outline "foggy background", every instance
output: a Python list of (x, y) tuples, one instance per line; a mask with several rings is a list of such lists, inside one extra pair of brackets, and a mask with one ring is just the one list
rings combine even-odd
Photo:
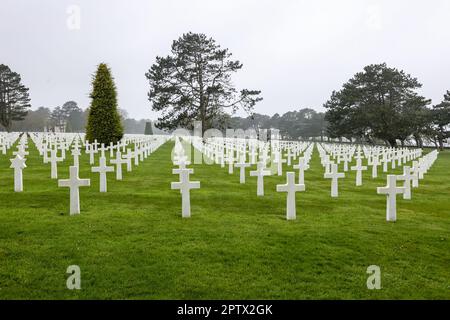
[[(169, 54), (172, 41), (188, 31), (203, 33), (213, 38), (224, 48), (228, 48), (244, 66), (234, 77), (234, 82), (241, 88), (261, 90), (264, 100), (256, 105), (255, 112), (271, 115), (307, 107), (323, 112), (322, 104), (330, 97), (332, 90), (339, 90), (344, 83), (368, 64), (385, 62), (391, 67), (396, 67), (418, 78), (423, 85), (421, 93), (435, 104), (441, 101), (446, 90), (450, 90), (450, 1), (443, 0), (425, 1), (239, 1), (235, 0), (219, 1), (181, 1), (128, 1), (94, 0), (78, 1), (26, 0), (2, 0), (0, 6), (0, 34), (2, 41), (0, 49), (0, 62), (22, 75), (22, 81), (30, 90), (32, 110), (42, 106), (53, 108), (73, 99), (84, 109), (90, 105), (91, 76), (100, 62), (109, 63), (117, 86), (119, 107), (126, 110), (130, 117), (156, 119), (157, 114), (152, 112), (147, 97), (149, 86), (144, 74), (155, 61), (156, 56)], [(73, 28), (73, 14), (79, 10), (79, 28)]]

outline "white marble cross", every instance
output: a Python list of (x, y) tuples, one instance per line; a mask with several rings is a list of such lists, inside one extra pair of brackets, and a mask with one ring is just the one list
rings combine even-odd
[(101, 143), (101, 147), (97, 149), (101, 152), (100, 156), (103, 157), (105, 157), (105, 151), (109, 149), (106, 147), (105, 147), (104, 143)]
[(287, 150), (287, 155), (286, 153), (287, 159), (287, 165), (290, 166), (291, 166), (291, 159), (293, 156), (292, 151), (291, 153), (291, 149), (290, 146)]
[(275, 155), (275, 158), (274, 163), (278, 164), (277, 165), (277, 172), (278, 176), (280, 176), (282, 175), (283, 163), (285, 163), (288, 161), (285, 159), (283, 159), (283, 156), (281, 151), (277, 151)]
[(350, 160), (351, 162), (351, 156), (348, 154), (346, 154), (343, 159), (344, 162), (343, 171), (346, 172), (348, 171), (348, 164)]
[(15, 151), (14, 150), (13, 155), (20, 155), (21, 158), (25, 158), (26, 155), (30, 155), (28, 154), (30, 153), (25, 150), (25, 146), (23, 144), (19, 144), (17, 148), (18, 148), (18, 151)]
[(262, 162), (258, 162), (256, 171), (250, 171), (250, 176), (256, 176), (257, 178), (257, 195), (259, 196), (263, 196), (264, 194), (264, 176), (268, 176), (272, 173), (270, 171), (265, 169), (265, 164)]
[(99, 166), (97, 167), (92, 167), (91, 170), (93, 172), (98, 172), (100, 175), (100, 192), (107, 192), (107, 178), (106, 173), (109, 172), (113, 172), (115, 167), (111, 166), (107, 166), (106, 160), (106, 156), (101, 156), (99, 160)]
[[(132, 161), (131, 161), (135, 155), (131, 149), (127, 149), (127, 154), (125, 154), (124, 158), (125, 158), (127, 166), (127, 172), (131, 172), (132, 170)], [(137, 155), (136, 155), (137, 157), (139, 156)]]
[(244, 184), (245, 182), (245, 168), (250, 167), (251, 165), (250, 163), (246, 163), (245, 160), (246, 159), (241, 159), (241, 161), (235, 164), (235, 168), (236, 167), (240, 169), (240, 184)]
[(299, 175), (298, 183), (300, 184), (304, 184), (304, 171), (308, 169), (309, 167), (306, 163), (306, 161), (304, 157), (300, 157), (298, 160), (298, 164), (293, 166), (294, 169), (298, 169), (299, 170), (298, 177)]
[(182, 197), (182, 218), (188, 218), (191, 216), (190, 203), (190, 189), (200, 189), (200, 182), (196, 181), (189, 181), (189, 173), (190, 175), (189, 169), (181, 169), (180, 176), (180, 182), (171, 182), (171, 189), (179, 189), (181, 193)]
[(114, 143), (112, 142), (110, 142), (109, 147), (108, 147), (110, 151), (110, 157), (111, 159), (114, 155), (114, 149), (119, 149), (119, 147), (114, 145)]
[(411, 174), (411, 168), (408, 166), (404, 166), (403, 169), (403, 175), (401, 175), (397, 176), (397, 180), (405, 181), (404, 182), (403, 187), (405, 188), (405, 192), (403, 194), (403, 199), (410, 200), (411, 198), (411, 181), (415, 178), (415, 174)]
[(329, 173), (325, 173), (324, 176), (324, 178), (328, 178), (332, 179), (331, 188), (331, 197), (338, 197), (338, 180), (339, 178), (343, 178), (345, 177), (345, 173), (339, 173), (337, 164), (331, 164), (331, 169)]
[(57, 166), (57, 162), (63, 161), (63, 158), (61, 157), (57, 157), (57, 150), (58, 149), (54, 148), (50, 150), (50, 157), (46, 159), (46, 163), (50, 162), (51, 164), (51, 178), (53, 179), (57, 179), (58, 175)]
[(116, 154), (116, 158), (114, 159), (110, 159), (110, 163), (115, 164), (116, 166), (116, 180), (122, 180), (122, 164), (128, 163), (127, 162), (127, 160), (122, 158), (120, 148), (117, 148)]
[(87, 148), (85, 152), (88, 154), (89, 154), (90, 158), (90, 165), (92, 165), (95, 163), (95, 159), (94, 156), (96, 152), (97, 154), (97, 151), (92, 143), (89, 147), (87, 144)]
[(362, 172), (363, 170), (367, 170), (367, 166), (363, 166), (361, 165), (362, 161), (361, 158), (357, 158), (356, 166), (353, 166), (352, 165), (351, 170), (356, 171), (356, 186), (361, 186), (362, 184)]
[(250, 156), (250, 164), (252, 164), (252, 165), (256, 163), (258, 154), (255, 148), (253, 147), (252, 147), (249, 154)]
[(379, 160), (378, 155), (374, 155), (372, 161), (372, 178), (377, 178), (378, 174), (377, 173), (377, 168), (379, 164)]
[(233, 156), (234, 151), (229, 151), (226, 158), (226, 162), (228, 163), (228, 172), (229, 174), (233, 174), (234, 162), (234, 154)]
[(10, 168), (14, 168), (14, 191), (17, 192), (22, 192), (23, 190), (23, 179), (22, 170), (27, 167), (25, 163), (26, 159), (22, 158), (18, 153), (14, 159), (10, 159), (11, 163), (11, 164)]
[(386, 194), (387, 198), (386, 209), (386, 221), (396, 221), (396, 216), (397, 212), (396, 207), (396, 195), (400, 193), (405, 193), (405, 187), (396, 187), (397, 175), (387, 175), (387, 186), (383, 187), (377, 187), (377, 194)]
[(58, 187), (70, 187), (70, 215), (74, 215), (80, 213), (79, 187), (84, 186), (90, 186), (90, 179), (80, 179), (78, 175), (78, 167), (74, 166), (70, 166), (70, 175), (69, 179), (62, 179), (58, 180)]
[(412, 167), (411, 170), (413, 174), (412, 187), (417, 188), (419, 185), (419, 165), (418, 161), (413, 161)]
[(72, 165), (79, 167), (79, 157), (81, 154), (80, 150), (79, 149), (75, 147), (76, 148), (73, 148), (71, 153), (73, 157), (74, 161), (74, 164)]
[(305, 184), (295, 184), (295, 172), (286, 172), (287, 180), (286, 184), (281, 184), (276, 186), (276, 192), (287, 192), (287, 196), (286, 215), (287, 220), (296, 220), (296, 201), (295, 194), (296, 192), (305, 191)]

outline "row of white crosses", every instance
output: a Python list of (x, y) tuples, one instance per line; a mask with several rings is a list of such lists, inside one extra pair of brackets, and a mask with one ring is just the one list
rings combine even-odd
[[(257, 187), (257, 195), (263, 195), (263, 182), (264, 176), (270, 175), (275, 172), (281, 176), (283, 173), (283, 164), (292, 165), (292, 161), (296, 160), (297, 156), (309, 146), (311, 146), (305, 154), (308, 156), (298, 158), (298, 164), (294, 165), (294, 169), (299, 170), (299, 182), (303, 184), (304, 178), (304, 171), (308, 169), (308, 164), (312, 150), (312, 146), (308, 143), (281, 141), (276, 142), (273, 140), (269, 143), (262, 142), (255, 139), (243, 139), (215, 138), (209, 140), (205, 145), (197, 148), (203, 150), (206, 157), (213, 158), (215, 162), (223, 166), (224, 162), (228, 163), (228, 172), (232, 175), (234, 167), (239, 168), (239, 180), (241, 184), (245, 183), (246, 169), (252, 165), (257, 164), (257, 170), (250, 172), (250, 176), (254, 176), (258, 178)], [(270, 160), (270, 172), (266, 166)], [(284, 159), (284, 150), (288, 159)], [(249, 162), (246, 161), (248, 154)]]
[[(437, 158), (438, 154), (438, 150), (434, 150), (417, 161), (413, 161), (413, 168), (406, 166), (403, 167), (404, 170), (402, 175), (387, 175), (387, 185), (384, 187), (377, 187), (377, 194), (386, 194), (386, 221), (397, 221), (397, 213), (396, 198), (397, 194), (403, 194), (403, 198), (407, 200), (411, 200), (411, 183), (413, 187), (418, 187), (418, 183), (419, 179), (423, 179), (424, 175), (433, 164)], [(403, 186), (397, 186), (397, 181), (403, 181)]]
[[(377, 168), (380, 160), (383, 164), (383, 172), (387, 172), (388, 165), (389, 161), (393, 170), (398, 166), (403, 166), (403, 175), (387, 175), (387, 186), (377, 188), (377, 193), (382, 194), (386, 194), (387, 198), (386, 209), (386, 221), (396, 221), (397, 212), (396, 207), (396, 194), (402, 194), (405, 200), (411, 200), (411, 187), (418, 187), (419, 181), (437, 158), (438, 152), (435, 150), (421, 158), (422, 154), (422, 149), (408, 149), (404, 148), (400, 149), (380, 147), (362, 147), (348, 146), (336, 144), (318, 144), (318, 148), (322, 163), (325, 167), (325, 172), (324, 177), (332, 179), (331, 196), (338, 197), (338, 179), (345, 177), (345, 174), (338, 172), (337, 164), (330, 160), (330, 153), (338, 162), (344, 159), (344, 171), (347, 171), (347, 163), (352, 161), (353, 156), (356, 160), (356, 165), (349, 169), (356, 170), (356, 186), (362, 185), (362, 171), (367, 170), (367, 166), (362, 166), (362, 158), (368, 158), (368, 165), (372, 165), (372, 178), (378, 177)], [(409, 160), (413, 162), (412, 168), (405, 165)], [(403, 186), (397, 186), (397, 181), (403, 181)]]
[[(217, 138), (211, 139), (205, 144), (199, 139), (188, 137), (183, 137), (183, 139), (192, 144), (194, 148), (204, 154), (206, 158), (214, 159), (217, 164), (224, 164), (223, 158), (229, 165), (228, 172), (233, 174), (232, 166), (239, 168), (239, 180), (241, 184), (245, 182), (245, 169), (251, 166), (253, 161), (257, 165), (256, 170), (250, 172), (250, 176), (257, 178), (257, 196), (264, 196), (264, 177), (273, 174), (266, 166), (269, 159), (275, 159), (276, 167), (277, 174), (282, 174), (280, 167), (285, 162), (289, 167), (295, 159), (303, 152), (303, 157), (298, 157), (298, 164), (293, 165), (294, 169), (299, 170), (299, 183), (295, 183), (295, 172), (287, 172), (287, 184), (277, 185), (276, 192), (287, 192), (286, 216), (288, 220), (296, 219), (296, 209), (295, 192), (305, 191), (304, 176), (304, 171), (309, 168), (309, 163), (314, 146), (314, 144), (294, 142), (278, 141), (274, 143), (266, 143), (255, 140), (235, 139), (221, 139)], [(178, 137), (175, 138), (174, 158), (178, 159), (179, 169), (174, 169), (173, 173), (180, 174), (180, 182), (172, 183), (172, 189), (178, 189), (185, 188), (186, 192), (183, 202), (183, 208), (190, 208), (189, 195), (188, 190), (199, 187), (199, 183), (189, 181), (189, 174), (193, 173), (193, 169), (181, 168), (181, 164), (185, 165), (187, 162), (180, 162), (179, 159), (184, 157), (184, 150)], [(183, 209), (183, 217), (190, 216), (190, 211)], [(283, 160), (283, 151), (286, 151), (287, 159)], [(247, 153), (252, 161), (246, 162)], [(272, 157), (267, 156), (270, 149), (272, 152)], [(236, 163), (232, 164), (237, 159)]]
[(19, 137), (21, 133), (15, 132), (8, 133), (4, 132), (0, 132), (0, 154), (5, 155), (6, 155), (7, 151), (12, 147)]
[[(51, 163), (51, 178), (57, 179), (57, 163), (65, 160), (66, 153), (72, 145), (71, 155), (73, 156), (73, 164), (69, 170), (70, 175), (68, 179), (62, 179), (58, 180), (58, 187), (70, 187), (70, 215), (80, 214), (79, 187), (86, 186), (90, 186), (90, 179), (79, 179), (79, 158), (83, 145), (87, 146), (86, 150), (95, 150), (93, 154), (100, 151), (99, 166), (90, 168), (92, 172), (98, 172), (100, 176), (100, 192), (107, 192), (107, 186), (106, 173), (114, 171), (114, 168), (106, 165), (105, 151), (108, 149), (102, 145), (98, 149), (98, 143), (89, 144), (89, 141), (84, 142), (84, 134), (62, 133), (30, 133), (30, 136), (37, 148), (45, 163)], [(116, 145), (111, 144), (112, 148), (116, 148), (116, 159), (111, 159), (111, 163), (116, 163), (118, 175), (115, 177), (119, 180), (122, 179), (121, 170), (122, 164), (126, 163), (129, 171), (131, 170), (131, 157), (123, 159), (121, 155), (121, 150), (125, 149), (128, 144), (134, 144), (134, 150), (136, 156), (134, 164), (138, 165), (139, 161), (143, 161), (148, 155), (166, 142), (170, 138), (166, 136), (124, 135), (126, 136)], [(25, 160), (25, 156), (29, 154), (26, 150), (27, 146), (27, 135), (23, 133), (17, 146), (17, 150), (12, 154), (17, 156), (11, 160), (11, 166), (14, 170), (14, 190), (17, 192), (23, 192), (23, 180), (22, 170), (26, 167)], [(12, 145), (20, 135), (8, 135), (8, 145)], [(59, 152), (62, 156), (57, 156)], [(47, 155), (50, 150), (50, 156)]]
[[(372, 166), (372, 178), (378, 178), (378, 173), (377, 168), (382, 161), (384, 163), (383, 172), (387, 172), (387, 163), (390, 161), (394, 164), (393, 169), (397, 160), (399, 165), (402, 165), (408, 161), (420, 157), (422, 153), (421, 149), (399, 149), (379, 147), (356, 146), (352, 145), (332, 144), (319, 144), (317, 145), (322, 164), (325, 168), (325, 172), (324, 177), (332, 179), (331, 197), (338, 197), (338, 179), (345, 177), (345, 173), (338, 172), (338, 167), (332, 164), (338, 164), (343, 161), (344, 163), (344, 172), (349, 170), (356, 171), (355, 180), (356, 186), (362, 186), (362, 173), (369, 168), (361, 163), (363, 159), (367, 158), (367, 163)], [(356, 165), (349, 168), (347, 164), (354, 160), (352, 158), (356, 159)]]
[(172, 170), (172, 174), (178, 174), (180, 181), (171, 183), (171, 189), (180, 190), (181, 195), (182, 199), (182, 217), (187, 218), (191, 217), (190, 194), (191, 189), (200, 189), (200, 181), (190, 181), (190, 174), (194, 174), (194, 170), (185, 166), (190, 164), (181, 141), (178, 136), (174, 137), (175, 142), (175, 146), (173, 152), (173, 163), (179, 167)]

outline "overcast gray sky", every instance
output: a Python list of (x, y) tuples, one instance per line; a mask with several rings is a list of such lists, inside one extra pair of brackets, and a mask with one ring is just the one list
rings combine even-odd
[[(22, 75), (23, 83), (29, 87), (33, 109), (42, 106), (52, 107), (62, 105), (65, 101), (74, 100), (84, 109), (89, 105), (90, 79), (98, 63), (106, 61), (112, 69), (118, 90), (119, 106), (136, 118), (156, 118), (147, 99), (148, 84), (144, 74), (154, 62), (157, 55), (167, 55), (173, 40), (188, 31), (204, 33), (214, 38), (223, 47), (229, 48), (234, 57), (245, 65), (234, 78), (237, 87), (261, 90), (264, 100), (257, 105), (255, 111), (271, 115), (305, 107), (321, 110), (333, 90), (337, 90), (354, 74), (368, 64), (386, 62), (417, 77), (423, 85), (422, 94), (438, 103), (446, 90), (450, 90), (450, 0), (413, 1), (409, 0), (383, 1), (340, 0), (304, 1), (220, 0), (166, 0), (154, 1), (134, 0), (122, 1), (102, 0), (69, 1), (43, 0), (0, 0), (0, 61)], [(80, 15), (78, 30), (76, 16), (78, 8)]]

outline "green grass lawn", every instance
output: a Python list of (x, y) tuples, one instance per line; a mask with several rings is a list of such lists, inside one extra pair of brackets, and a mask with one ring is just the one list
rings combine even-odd
[[(247, 183), (240, 186), (238, 170), (232, 175), (218, 165), (194, 165), (192, 180), (201, 181), (201, 189), (191, 191), (192, 218), (181, 219), (181, 198), (178, 190), (170, 190), (170, 182), (178, 180), (171, 172), (170, 152), (174, 143), (166, 143), (131, 172), (124, 171), (124, 181), (115, 181), (114, 173), (108, 175), (108, 194), (98, 193), (99, 175), (90, 172), (87, 155), (80, 158), (80, 178), (91, 178), (91, 187), (81, 188), (81, 215), (69, 216), (69, 188), (58, 188), (56, 180), (50, 180), (50, 164), (44, 164), (30, 140), (30, 154), (24, 174), (24, 193), (13, 193), (13, 170), (9, 168), (12, 148), (8, 155), (0, 155), (0, 298), (7, 299), (426, 299), (450, 299), (450, 152), (443, 152), (408, 201), (398, 198), (398, 222), (389, 224), (385, 219), (385, 196), (376, 194), (376, 187), (386, 185), (385, 173), (377, 179), (370, 178), (370, 169), (364, 173), (362, 187), (355, 187), (355, 172), (347, 173), (346, 178), (339, 181), (339, 198), (330, 198), (330, 180), (324, 178), (317, 150), (313, 154), (310, 170), (305, 175), (306, 192), (297, 193), (297, 221), (285, 221), (286, 194), (275, 192), (276, 184), (285, 183), (285, 177), (271, 176), (265, 178), (265, 197), (256, 197), (256, 177), (247, 177)], [(82, 290), (67, 290), (66, 285), (68, 265), (80, 265)], [(367, 290), (368, 265), (378, 265), (381, 269), (381, 290)], [(71, 156), (58, 167), (59, 178), (68, 178)]]

